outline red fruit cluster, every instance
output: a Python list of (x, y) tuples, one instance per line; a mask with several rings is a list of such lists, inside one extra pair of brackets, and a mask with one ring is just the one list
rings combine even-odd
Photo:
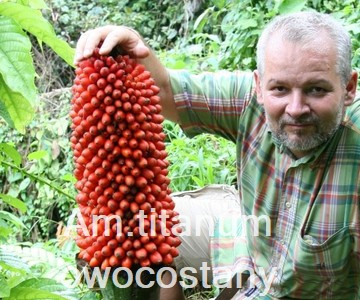
[[(144, 66), (127, 56), (100, 56), (97, 48), (93, 56), (79, 63), (73, 87), (72, 109), (70, 113), (72, 124), (71, 144), (75, 166), (74, 174), (77, 180), (76, 187), (78, 191), (76, 198), (83, 222), (77, 221), (81, 225), (86, 225), (86, 230), (78, 226), (76, 242), (80, 249), (79, 258), (86, 260), (91, 267), (117, 267), (148, 266), (162, 263), (170, 265), (178, 254), (179, 239), (173, 232), (174, 226), (179, 223), (170, 194), (167, 155), (164, 142), (165, 135), (163, 131), (159, 89)], [(167, 216), (165, 220), (159, 216), (165, 212)], [(94, 216), (106, 216), (107, 218), (94, 218)]]

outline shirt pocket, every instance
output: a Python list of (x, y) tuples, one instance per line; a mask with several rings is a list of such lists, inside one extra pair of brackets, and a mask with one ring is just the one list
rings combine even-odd
[(328, 238), (325, 242), (318, 244), (308, 236), (299, 236), (296, 242), (294, 253), (294, 264), (293, 262), (294, 271), (301, 273), (309, 277), (320, 278), (324, 277), (345, 276), (344, 272), (348, 269), (349, 259), (353, 250), (354, 243), (354, 239), (351, 234), (348, 226), (346, 226), (337, 231), (337, 232)]
[(293, 269), (297, 284), (301, 285), (304, 292), (308, 291), (313, 293), (315, 291), (320, 292), (326, 290), (334, 292), (342, 289), (346, 289), (349, 283), (345, 282), (355, 275), (351, 273), (356, 259), (354, 253), (354, 239), (348, 226), (342, 228), (328, 238), (325, 242), (318, 244), (308, 236), (298, 236), (294, 250), (293, 259)]

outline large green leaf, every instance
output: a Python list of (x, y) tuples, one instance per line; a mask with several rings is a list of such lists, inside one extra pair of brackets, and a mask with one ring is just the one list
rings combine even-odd
[(35, 71), (31, 54), (31, 44), (29, 39), (25, 33), (18, 24), (8, 17), (2, 16), (0, 11), (0, 73), (7, 86), (13, 91), (19, 93), (29, 101), (33, 105), (35, 104), (36, 94), (36, 89), (34, 81), (35, 77)]
[(69, 46), (66, 42), (58, 38), (55, 33), (52, 26), (42, 15), (40, 11), (31, 8), (20, 4), (14, 3), (6, 2), (4, 3), (0, 3), (0, 14), (11, 18), (19, 24), (22, 28), (36, 37), (41, 41), (45, 42), (51, 48), (62, 58), (70, 65), (73, 65), (73, 62), (75, 50)]
[[(11, 294), (9, 298), (3, 298), (8, 300), (35, 299), (46, 299), (63, 300), (74, 299), (74, 295), (72, 295), (71, 290), (69, 294), (68, 288), (52, 279), (42, 278), (37, 279), (34, 278), (24, 281), (17, 286), (11, 290)], [(66, 298), (62, 296), (67, 296)]]
[(5, 300), (38, 300), (42, 299), (51, 300), (68, 300), (68, 299), (50, 292), (44, 291), (40, 289), (31, 288), (27, 287), (16, 287), (11, 290), (11, 293), (9, 297), (2, 298)]
[(63, 285), (59, 283), (52, 279), (45, 278), (41, 278), (35, 279), (37, 278), (32, 278), (22, 282), (19, 286), (22, 287), (29, 287), (34, 288), (41, 289), (45, 291), (52, 292), (66, 291), (67, 288)]
[(0, 296), (1, 298), (6, 297), (10, 295), (10, 288), (4, 276), (0, 274)]
[(0, 193), (0, 199), (1, 199), (8, 204), (18, 209), (22, 212), (26, 212), (27, 206), (26, 208), (26, 204), (22, 201), (16, 198), (9, 195), (4, 194)]
[(5, 103), (4, 104), (1, 100), (0, 103), (0, 117), (1, 117), (8, 123), (10, 127), (15, 127), (15, 126), (12, 119), (11, 118), (6, 108)]
[(34, 9), (48, 9), (48, 7), (44, 1), (42, 0), (18, 0), (17, 2), (30, 7)]
[(30, 273), (30, 269), (28, 265), (20, 258), (13, 253), (2, 248), (0, 248), (0, 267), (4, 270), (22, 274), (29, 273)]
[[(18, 227), (22, 227), (26, 229), (26, 227), (20, 219), (13, 214), (9, 212), (5, 211), (0, 211), (0, 219), (2, 219), (12, 223), (16, 226)], [(1, 260), (1, 256), (0, 258)]]
[[(6, 108), (7, 112), (6, 112), (5, 116), (0, 115), (2, 117), (6, 120), (6, 116), (11, 116), (10, 117), (13, 122), (8, 124), (13, 126), (19, 131), (23, 133), (26, 125), (32, 120), (34, 114), (34, 110), (30, 102), (21, 94), (12, 90), (5, 82), (2, 76), (0, 76), (0, 100)], [(1, 109), (0, 113), (1, 114)]]

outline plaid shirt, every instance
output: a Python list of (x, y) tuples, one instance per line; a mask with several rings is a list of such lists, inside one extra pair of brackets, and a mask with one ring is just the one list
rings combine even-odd
[[(239, 292), (233, 299), (275, 299), (280, 297), (306, 299), (360, 299), (360, 210), (359, 205), (360, 193), (360, 100), (356, 101), (348, 108), (346, 117), (339, 129), (329, 141), (308, 155), (296, 160), (287, 149), (273, 139), (266, 122), (262, 107), (257, 103), (254, 91), (253, 77), (251, 73), (232, 72), (206, 73), (198, 75), (191, 75), (184, 71), (170, 71), (170, 77), (181, 125), (187, 135), (192, 136), (205, 132), (220, 135), (236, 143), (238, 182), (241, 205), (241, 212), (236, 212), (237, 232), (234, 236), (225, 236), (221, 234), (219, 225), (212, 241), (212, 257), (215, 280), (229, 279), (229, 273), (247, 272), (251, 275), (248, 287)], [(233, 215), (229, 214), (226, 226), (234, 224), (230, 219)], [(249, 220), (250, 215), (255, 219)]]

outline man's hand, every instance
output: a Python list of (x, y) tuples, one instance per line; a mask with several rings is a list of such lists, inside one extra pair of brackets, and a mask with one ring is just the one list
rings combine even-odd
[(95, 48), (102, 42), (102, 44), (99, 53), (102, 55), (108, 55), (114, 48), (119, 47), (127, 54), (135, 58), (146, 58), (150, 53), (150, 49), (146, 46), (141, 37), (135, 30), (125, 26), (120, 26), (109, 25), (90, 30), (82, 34), (77, 43), (74, 63), (76, 64), (83, 59), (91, 56)]
[(97, 47), (101, 44), (99, 51), (99, 55), (108, 55), (112, 50), (117, 48), (120, 54), (126, 54), (136, 59), (140, 63), (144, 65), (154, 79), (156, 84), (160, 89), (159, 95), (161, 99), (162, 111), (163, 116), (168, 119), (177, 122), (178, 118), (177, 112), (172, 91), (167, 70), (161, 63), (152, 50), (147, 46), (138, 32), (128, 27), (124, 26), (107, 25), (107, 26), (100, 27), (87, 31), (81, 35), (77, 43), (74, 64), (77, 65), (81, 60), (91, 57), (96, 47)]

